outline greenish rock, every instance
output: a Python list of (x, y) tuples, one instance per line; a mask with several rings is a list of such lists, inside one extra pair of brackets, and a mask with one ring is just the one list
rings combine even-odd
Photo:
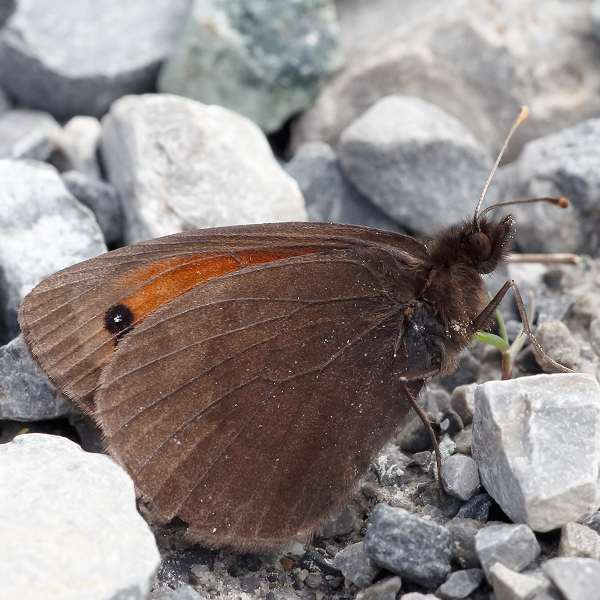
[(291, 2), (280, 0), (194, 0), (184, 28), (174, 52), (164, 65), (158, 77), (158, 90), (192, 98), (207, 104), (218, 104), (249, 117), (267, 133), (275, 131), (292, 115), (301, 111), (312, 101), (322, 86), (343, 63), (337, 39), (338, 30), (334, 2), (330, 0), (302, 0)]

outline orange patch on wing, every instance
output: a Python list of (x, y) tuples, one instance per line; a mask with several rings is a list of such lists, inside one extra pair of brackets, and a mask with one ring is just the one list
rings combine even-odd
[(133, 292), (119, 302), (130, 308), (134, 315), (136, 324), (141, 322), (149, 314), (172, 300), (196, 287), (226, 274), (248, 267), (291, 257), (322, 252), (322, 247), (297, 247), (295, 248), (280, 248), (268, 250), (248, 250), (229, 255), (198, 255), (194, 257), (187, 256), (159, 261), (143, 267), (127, 275), (123, 280), (129, 288), (132, 284), (140, 286)]

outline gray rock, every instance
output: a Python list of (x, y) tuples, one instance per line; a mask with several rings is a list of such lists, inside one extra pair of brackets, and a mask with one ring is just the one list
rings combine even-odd
[(455, 517), (466, 519), (471, 519), (485, 523), (487, 522), (490, 508), (493, 503), (493, 499), (486, 493), (481, 493), (472, 498), (460, 508)]
[(597, 510), (600, 500), (598, 492), (599, 442), (596, 432), (600, 417), (600, 386), (591, 374), (556, 374), (534, 376), (507, 381), (490, 381), (478, 387), (476, 394), (476, 409), (473, 424), (473, 458), (477, 461), (482, 482), (487, 491), (514, 522), (527, 524), (536, 531), (551, 531), (570, 521), (577, 521)]
[(469, 425), (472, 421), (475, 407), (475, 390), (477, 386), (476, 382), (471, 384), (461, 385), (454, 389), (451, 396), (451, 406), (461, 417), (465, 425)]
[(452, 536), (452, 560), (458, 563), (464, 569), (468, 569), (480, 567), (480, 561), (475, 550), (475, 537), (478, 531), (484, 527), (484, 523), (470, 518), (461, 518), (457, 516), (450, 520), (446, 525)]
[(387, 578), (363, 590), (359, 591), (356, 597), (356, 600), (395, 600), (401, 588), (402, 583), (400, 577), (396, 576)]
[(0, 262), (2, 273), (0, 287), (4, 287), (5, 299), (3, 319), (7, 327), (7, 339), (15, 337), (19, 332), (16, 316), (21, 300), (40, 280), (61, 269), (106, 251), (102, 234), (92, 212), (81, 204), (69, 193), (55, 168), (44, 163), (3, 159), (0, 163)]
[(0, 88), (0, 114), (2, 114), (12, 109), (12, 103), (4, 90)]
[(589, 558), (600, 559), (600, 535), (589, 527), (573, 522), (569, 522), (562, 527), (559, 548), (559, 555), (566, 557), (585, 557)]
[(16, 0), (0, 0), (0, 27), (2, 27), (6, 21), (13, 13), (16, 7)]
[(379, 565), (402, 577), (406, 581), (417, 583), (426, 587), (434, 587), (440, 585), (450, 572), (451, 549), (451, 535), (446, 528), (431, 521), (427, 521), (400, 508), (393, 508), (384, 504), (378, 504), (373, 510), (364, 540), (364, 550), (366, 555)]
[(472, 430), (470, 427), (457, 433), (453, 438), (456, 445), (457, 452), (471, 457), (472, 445)]
[(62, 179), (70, 193), (84, 205), (92, 210), (108, 244), (115, 243), (123, 238), (124, 215), (120, 197), (112, 185), (78, 171), (74, 170), (61, 174)]
[(519, 525), (504, 524), (500, 525), (490, 525), (481, 529), (475, 536), (475, 548), (483, 569), (489, 582), (492, 582), (490, 571), (492, 565), (499, 562), (516, 571), (521, 571), (531, 563), (540, 553), (540, 547), (532, 530), (526, 525)]
[(397, 447), (391, 444), (387, 444), (382, 450), (373, 462), (372, 467), (380, 485), (385, 486), (401, 485), (408, 482), (412, 479), (411, 475), (406, 473), (405, 469), (410, 460), (407, 456), (400, 452)]
[(121, 196), (126, 218), (125, 242), (129, 243), (191, 229), (234, 224), (305, 220), (306, 213), (302, 196), (295, 180), (284, 172), (275, 159), (265, 137), (258, 127), (248, 119), (219, 106), (207, 106), (192, 100), (164, 94), (149, 94), (141, 96), (128, 96), (116, 101), (103, 121), (102, 154), (109, 178)]
[[(556, 320), (548, 320), (541, 324), (536, 330), (535, 334), (545, 353), (560, 364), (568, 368), (577, 369), (580, 364), (580, 349), (579, 344), (564, 323)], [(556, 368), (549, 364), (541, 357), (536, 354), (536, 360), (542, 369), (546, 372), (550, 373), (557, 372)]]
[(115, 597), (142, 600), (146, 598), (160, 559), (153, 534), (137, 511), (133, 483), (123, 470), (105, 455), (84, 453), (80, 447), (65, 438), (40, 434), (18, 435), (12, 442), (0, 446), (0, 480), (0, 507), (2, 524), (2, 543), (0, 547), (0, 573), (3, 595), (7, 598), (32, 597), (65, 598), (65, 590), (77, 590), (77, 597), (97, 600)]
[[(492, 159), (464, 125), (433, 104), (415, 97), (395, 95), (381, 99), (342, 132), (339, 146), (340, 158), (344, 171), (357, 188), (393, 219), (412, 230), (428, 234), (461, 221), (472, 213), (492, 165)], [(488, 191), (486, 202), (492, 203), (498, 199), (498, 188), (495, 182)]]
[(571, 204), (566, 210), (558, 210), (544, 203), (509, 207), (516, 218), (515, 241), (522, 252), (576, 252), (597, 253), (600, 248), (600, 240), (597, 234), (600, 223), (598, 216), (600, 191), (600, 119), (590, 119), (556, 133), (531, 141), (525, 146), (508, 179), (506, 199), (517, 199), (566, 196)]
[(323, 529), (322, 536), (326, 538), (347, 535), (353, 530), (358, 517), (356, 510), (351, 505), (341, 512), (337, 518), (327, 523)]
[(195, 0), (176, 48), (161, 70), (158, 81), (159, 90), (193, 98), (204, 103), (224, 106), (251, 119), (267, 132), (276, 131), (289, 117), (305, 108), (314, 98), (322, 85), (343, 62), (337, 44), (337, 28), (335, 6), (331, 0), (304, 0), (292, 3), (267, 3), (251, 0), (242, 3)]
[(438, 422), (441, 434), (446, 434), (453, 437), (455, 435), (464, 429), (464, 424), (460, 416), (453, 409), (449, 408), (443, 413)]
[(497, 562), (490, 567), (490, 572), (492, 579), (492, 583), (497, 600), (529, 600), (533, 598), (536, 593), (542, 589), (543, 585), (541, 581), (536, 578), (529, 575), (519, 573), (509, 568), (500, 562)]
[(438, 600), (437, 596), (429, 593), (411, 592), (402, 596), (402, 600)]
[[(380, 98), (390, 94), (407, 93), (432, 101), (470, 127), (476, 138), (495, 154), (498, 150), (524, 99), (534, 99), (530, 118), (519, 130), (508, 154), (516, 157), (523, 143), (600, 113), (600, 97), (595, 92), (600, 86), (600, 72), (597, 68), (597, 44), (591, 41), (592, 28), (589, 16), (589, 1), (551, 5), (543, 0), (533, 0), (525, 4), (519, 0), (503, 0), (493, 5), (475, 0), (445, 3), (438, 0), (406, 0), (399, 11), (396, 2), (381, 0), (377, 2), (339, 2), (340, 40), (348, 60), (342, 72), (325, 87), (312, 107), (304, 113), (297, 128), (295, 142), (320, 139), (335, 147), (340, 132)], [(541, 24), (535, 36), (531, 35), (533, 22)], [(573, 78), (573, 64), (577, 64), (578, 78)]]
[(371, 585), (381, 569), (367, 557), (364, 551), (363, 542), (359, 542), (345, 547), (336, 554), (333, 561), (334, 566), (341, 571), (346, 579), (355, 585), (361, 588), (365, 588)]
[(600, 357), (600, 318), (596, 317), (590, 324), (590, 342), (593, 349), (596, 354)]
[(199, 594), (192, 586), (188, 585), (183, 585), (174, 590), (171, 595), (168, 596), (169, 600), (204, 600), (205, 597)]
[(0, 114), (0, 158), (8, 158), (19, 159), (28, 158), (41, 161), (45, 161), (54, 149), (61, 134), (60, 124), (49, 114), (44, 112), (24, 109), (14, 109)]
[(448, 578), (438, 589), (435, 594), (439, 598), (443, 600), (462, 600), (471, 594), (474, 590), (478, 588), (484, 577), (484, 573), (482, 569), (475, 568), (465, 570), (457, 571), (450, 574)]
[(76, 170), (90, 177), (100, 179), (101, 175), (97, 155), (102, 129), (101, 123), (97, 118), (88, 116), (75, 116), (65, 124), (58, 140), (58, 145), (50, 161), (62, 172)]
[(343, 172), (336, 154), (330, 146), (322, 142), (315, 141), (301, 145), (292, 159), (285, 166), (286, 172), (296, 179), (305, 200), (309, 220), (348, 223), (395, 231), (400, 231), (400, 226), (356, 189)]
[(116, 0), (100, 0), (82, 3), (75, 0), (60, 0), (53, 3), (52, 11), (47, 11), (45, 0), (20, 0), (17, 9), (0, 34), (0, 84), (13, 96), (27, 105), (45, 110), (58, 117), (64, 118), (79, 115), (102, 116), (115, 99), (130, 93), (140, 93), (152, 90), (160, 62), (169, 54), (183, 22), (188, 6), (188, 0), (158, 0), (152, 3), (152, 10), (144, 0), (133, 0), (124, 5)]
[(64, 395), (57, 391), (47, 377), (32, 360), (20, 334), (7, 345), (0, 347), (0, 419), (5, 419), (17, 421), (37, 421), (69, 416), (73, 411), (72, 405)]
[(600, 561), (590, 558), (560, 557), (551, 559), (542, 565), (543, 570), (561, 592), (566, 600), (600, 600)]
[(477, 494), (480, 486), (480, 481), (477, 464), (472, 458), (461, 454), (454, 454), (445, 460), (442, 466), (441, 473), (441, 477), (445, 490), (451, 495), (465, 501), (470, 499)]

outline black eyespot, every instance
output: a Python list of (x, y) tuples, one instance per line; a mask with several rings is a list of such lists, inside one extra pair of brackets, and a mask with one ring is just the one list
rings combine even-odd
[(491, 241), (487, 234), (480, 232), (475, 232), (469, 236), (470, 253), (473, 259), (478, 263), (483, 262), (489, 258), (491, 254), (492, 246)]
[(123, 304), (118, 304), (111, 306), (106, 312), (104, 318), (104, 327), (107, 332), (112, 335), (115, 336), (117, 341), (127, 333), (132, 330), (134, 321), (134, 315), (130, 308)]

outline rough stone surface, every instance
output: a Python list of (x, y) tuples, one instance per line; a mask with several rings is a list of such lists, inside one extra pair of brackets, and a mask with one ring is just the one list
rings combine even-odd
[(532, 530), (526, 525), (517, 525), (503, 524), (501, 525), (490, 525), (481, 529), (475, 537), (475, 548), (483, 569), (489, 582), (491, 582), (490, 568), (494, 563), (499, 562), (516, 571), (521, 571), (531, 563), (540, 553), (540, 547)]
[(364, 541), (364, 551), (370, 559), (406, 580), (420, 584), (426, 587), (440, 586), (450, 572), (451, 546), (451, 535), (447, 529), (431, 521), (427, 521), (400, 508), (393, 508), (384, 504), (378, 504), (373, 511)]
[(325, 143), (316, 141), (307, 143), (300, 146), (294, 156), (285, 166), (286, 172), (296, 179), (305, 200), (309, 221), (324, 221), (354, 224), (396, 231), (400, 229), (398, 224), (356, 189), (343, 172), (339, 160), (331, 147)]
[[(492, 159), (464, 125), (434, 105), (415, 97), (395, 95), (381, 99), (341, 133), (339, 149), (341, 163), (346, 174), (357, 188), (394, 220), (412, 230), (429, 234), (441, 228), (456, 224), (471, 214), (492, 166)], [(495, 182), (488, 191), (486, 202), (493, 203), (498, 197), (498, 188)]]
[(487, 523), (490, 508), (493, 503), (493, 499), (486, 493), (476, 495), (472, 498), (461, 507), (456, 516), (457, 518), (472, 519), (483, 523)]
[(559, 555), (566, 557), (585, 557), (589, 558), (600, 559), (600, 535), (589, 527), (574, 522), (570, 522), (561, 527), (561, 533), (559, 549)]
[(65, 396), (56, 390), (42, 371), (34, 364), (24, 343), (23, 338), (19, 335), (6, 345), (0, 348), (0, 419), (5, 419), (19, 421), (36, 421), (69, 416), (73, 411), (72, 406)]
[(0, 27), (2, 27), (6, 21), (11, 15), (14, 11), (16, 7), (16, 0), (0, 0)]
[(484, 523), (468, 518), (455, 517), (449, 521), (446, 525), (452, 536), (452, 560), (458, 563), (464, 569), (468, 569), (480, 567), (480, 561), (475, 550), (475, 539), (477, 532), (484, 527)]
[(235, 224), (306, 220), (306, 213), (302, 196), (295, 180), (284, 172), (275, 159), (263, 133), (249, 120), (222, 107), (204, 105), (194, 100), (163, 94), (124, 97), (116, 102), (103, 120), (102, 153), (109, 179), (121, 196), (126, 220), (125, 241), (129, 243), (191, 229)]
[(551, 531), (570, 521), (578, 521), (595, 511), (600, 503), (598, 491), (598, 474), (600, 455), (600, 386), (591, 374), (556, 374), (535, 376), (506, 381), (488, 382), (479, 387), (476, 393), (476, 409), (473, 425), (473, 457), (477, 461), (482, 482), (487, 491), (514, 522), (527, 524), (536, 531)]
[(411, 460), (401, 452), (392, 444), (387, 444), (382, 450), (373, 462), (372, 468), (380, 485), (385, 486), (401, 485), (408, 482), (412, 479), (412, 475), (406, 473), (406, 467)]
[(448, 578), (438, 589), (435, 595), (443, 600), (460, 600), (466, 598), (479, 586), (484, 577), (484, 573), (482, 569), (474, 568), (454, 572), (450, 574)]
[(345, 547), (336, 554), (333, 561), (333, 565), (342, 572), (345, 578), (352, 583), (361, 588), (370, 586), (380, 570), (366, 555), (363, 548), (363, 542), (359, 542)]
[(536, 593), (541, 590), (543, 585), (541, 581), (529, 575), (519, 573), (507, 567), (500, 562), (497, 562), (490, 567), (490, 572), (492, 579), (492, 583), (497, 600), (526, 600), (533, 598)]
[(2, 543), (0, 547), (0, 578), (2, 582), (2, 595), (6, 598), (66, 600), (122, 598), (141, 600), (146, 598), (160, 558), (152, 532), (136, 510), (134, 485), (124, 471), (105, 455), (84, 453), (80, 447), (64, 438), (40, 434), (19, 435), (10, 443), (0, 446), (0, 477), (3, 483), (0, 487), (0, 507), (2, 523)]
[(561, 592), (566, 600), (600, 600), (600, 561), (590, 558), (561, 557), (551, 559), (542, 565), (543, 570)]
[(97, 152), (102, 130), (101, 123), (97, 118), (88, 116), (75, 116), (65, 124), (59, 137), (57, 147), (51, 161), (61, 172), (76, 170), (90, 177), (100, 179), (101, 175), (97, 157)]
[(50, 114), (40, 111), (21, 109), (14, 109), (0, 114), (0, 158), (22, 159), (27, 158), (41, 161), (45, 161), (54, 149), (61, 134), (61, 129), (58, 123)]
[(4, 159), (0, 161), (0, 262), (2, 274), (0, 284), (4, 289), (3, 317), (7, 328), (6, 337), (10, 340), (19, 333), (16, 316), (21, 299), (40, 281), (56, 271), (106, 251), (101, 231), (91, 211), (82, 205), (69, 193), (55, 168), (44, 163)]
[(314, 98), (322, 85), (343, 62), (337, 43), (337, 28), (335, 8), (332, 0), (305, 0), (289, 3), (274, 3), (249, 0), (243, 3), (212, 0), (195, 0), (176, 48), (165, 64), (159, 76), (158, 86), (161, 91), (189, 97), (208, 104), (218, 104), (248, 117), (268, 132), (276, 131), (289, 117), (305, 108)]
[(476, 383), (457, 386), (453, 391), (451, 397), (451, 406), (460, 416), (465, 426), (472, 423), (475, 406), (475, 389), (478, 387)]
[(120, 198), (114, 187), (107, 183), (78, 171), (73, 170), (62, 174), (62, 179), (70, 193), (86, 206), (92, 210), (108, 244), (117, 242), (123, 238), (123, 223), (124, 219), (123, 210)]
[(475, 0), (445, 3), (434, 0), (406, 0), (399, 11), (397, 4), (388, 0), (373, 0), (369, 2), (339, 2), (340, 40), (347, 59), (346, 67), (321, 93), (312, 108), (303, 115), (295, 137), (296, 142), (320, 139), (335, 146), (341, 131), (380, 98), (392, 94), (411, 94), (435, 103), (471, 128), (477, 139), (496, 154), (521, 104), (525, 103), (531, 107), (530, 119), (519, 128), (508, 154), (516, 157), (524, 142), (558, 130), (600, 113), (600, 72), (597, 68), (598, 45), (593, 36), (589, 14), (590, 0), (549, 4), (543, 0), (501, 0), (492, 4)]
[(401, 578), (397, 576), (387, 578), (359, 592), (356, 597), (356, 600), (395, 600), (401, 587), (402, 583)]
[(151, 91), (160, 63), (171, 50), (184, 18), (188, 5), (187, 0), (157, 0), (152, 3), (152, 10), (144, 0), (132, 0), (126, 4), (113, 0), (56, 0), (48, 12), (45, 0), (19, 0), (17, 9), (0, 34), (0, 84), (13, 96), (29, 106), (45, 110), (58, 117), (64, 118), (79, 115), (102, 116), (114, 100), (125, 94)]
[(505, 187), (505, 200), (566, 196), (571, 204), (566, 210), (559, 210), (545, 203), (510, 207), (510, 212), (515, 214), (516, 220), (515, 241), (522, 252), (573, 252), (597, 255), (600, 250), (600, 216), (600, 119), (590, 119), (555, 133), (530, 141), (514, 164), (503, 172)]
[(478, 492), (480, 485), (480, 481), (477, 464), (471, 457), (459, 454), (455, 454), (446, 459), (442, 466), (441, 473), (441, 477), (445, 490), (451, 495), (465, 501), (469, 500)]
[[(541, 324), (536, 330), (536, 337), (537, 339), (548, 356), (559, 363), (568, 368), (576, 370), (580, 365), (581, 361), (580, 356), (580, 347), (578, 342), (571, 333), (565, 324), (556, 320), (548, 320)], [(536, 360), (542, 369), (547, 373), (557, 372), (556, 368), (549, 364), (541, 357), (536, 354)]]

